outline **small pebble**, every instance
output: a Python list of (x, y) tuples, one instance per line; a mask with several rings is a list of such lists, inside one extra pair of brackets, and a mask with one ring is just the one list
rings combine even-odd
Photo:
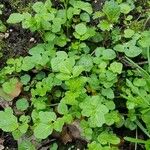
[(9, 36), (9, 33), (5, 33), (5, 36), (4, 36), (6, 40)]
[(2, 145), (0, 145), (0, 150), (3, 150), (5, 147)]
[(10, 29), (9, 32), (13, 32), (13, 29)]
[(30, 42), (34, 42), (35, 40), (35, 38), (31, 38), (30, 41)]

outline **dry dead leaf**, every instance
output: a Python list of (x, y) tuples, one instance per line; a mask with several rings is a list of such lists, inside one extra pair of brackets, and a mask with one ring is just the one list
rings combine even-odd
[(71, 142), (76, 139), (80, 139), (81, 138), (80, 131), (76, 125), (74, 124), (76, 123), (69, 125), (65, 125), (63, 128), (62, 132), (61, 133), (61, 139), (64, 144), (68, 144), (66, 143)]
[(22, 84), (19, 82), (18, 81), (14, 90), (13, 90), (11, 94), (8, 95), (11, 96), (14, 100), (14, 98), (19, 96), (21, 92), (22, 88)]
[(0, 150), (2, 150), (6, 147), (3, 146), (4, 140), (5, 139), (0, 138)]

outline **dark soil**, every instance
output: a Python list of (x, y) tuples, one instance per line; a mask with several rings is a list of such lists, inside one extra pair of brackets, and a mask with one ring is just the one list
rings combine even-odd
[(4, 140), (3, 146), (5, 147), (5, 150), (17, 150), (17, 141), (15, 141), (10, 133), (1, 133), (4, 134), (0, 136), (1, 139)]
[[(6, 24), (7, 28), (7, 32), (4, 34), (2, 35), (4, 36), (2, 42), (1, 40), (2, 46), (2, 52), (5, 57), (2, 57), (2, 59), (0, 62), (0, 67), (2, 67), (5, 63), (8, 58), (15, 58), (20, 56), (24, 56), (27, 55), (28, 50), (32, 47), (38, 42), (41, 41), (39, 37), (36, 33), (32, 33), (28, 30), (26, 30), (22, 29), (20, 25), (16, 26), (17, 25), (13, 26), (9, 25)], [(3, 15), (1, 17), (2, 21), (5, 22), (7, 22), (6, 21), (12, 12), (17, 12), (16, 7), (12, 5), (12, 1), (15, 1), (13, 0), (0, 0), (0, 3), (4, 5)], [(30, 1), (30, 3), (33, 1), (33, 2), (36, 0), (22, 0), (20, 5), (21, 5), (20, 7), (25, 7)], [(18, 7), (19, 9), (19, 5)]]

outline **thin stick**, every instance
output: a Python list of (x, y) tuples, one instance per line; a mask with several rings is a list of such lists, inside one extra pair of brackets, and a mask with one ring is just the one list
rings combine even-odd
[[(136, 127), (136, 140), (138, 137), (138, 129)], [(137, 150), (137, 141), (135, 144), (135, 150)]]

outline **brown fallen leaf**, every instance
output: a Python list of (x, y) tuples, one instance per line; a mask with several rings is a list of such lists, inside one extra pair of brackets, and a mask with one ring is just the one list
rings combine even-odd
[(8, 95), (12, 97), (14, 98), (19, 96), (21, 92), (22, 88), (22, 84), (19, 82), (17, 82), (16, 85), (15, 89), (12, 91), (13, 92)]
[(61, 139), (64, 144), (68, 144), (66, 143), (71, 142), (74, 140), (82, 138), (81, 137), (80, 129), (77, 127), (80, 127), (76, 125), (79, 123), (75, 123), (75, 120), (73, 123), (69, 125), (65, 125), (62, 130), (61, 135)]
[(5, 93), (1, 87), (0, 90), (0, 97), (4, 100), (8, 101), (12, 101), (12, 100), (20, 95), (22, 88), (22, 84), (18, 81), (16, 84), (16, 85), (13, 91), (9, 94)]
[(0, 150), (2, 150), (6, 147), (3, 146), (4, 140), (5, 139), (0, 138)]
[(82, 132), (82, 130), (80, 126), (80, 120), (76, 120), (70, 124), (68, 124), (64, 125), (61, 133), (57, 132), (53, 132), (52, 137), (56, 139), (60, 139), (58, 140), (62, 141), (63, 144), (67, 144), (67, 143), (76, 141), (80, 141), (85, 144), (86, 143), (87, 145), (88, 141), (88, 140), (81, 136)]
[(62, 142), (65, 144), (69, 143), (67, 142), (72, 142), (73, 138), (71, 134), (70, 135), (68, 125), (66, 126), (64, 126), (61, 133), (60, 137)]

